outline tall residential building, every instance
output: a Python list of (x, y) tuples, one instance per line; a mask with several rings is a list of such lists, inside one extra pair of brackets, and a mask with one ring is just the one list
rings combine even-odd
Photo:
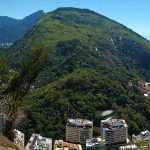
[(79, 144), (74, 144), (65, 142), (62, 140), (56, 140), (54, 144), (54, 150), (82, 150), (82, 146)]
[(110, 120), (102, 120), (101, 123), (101, 135), (102, 139), (104, 139), (108, 145), (109, 144), (126, 143), (128, 138), (128, 127), (126, 123), (123, 119), (112, 119)]
[(93, 138), (91, 139), (87, 139), (86, 142), (86, 150), (106, 150), (106, 144), (105, 140), (104, 140), (100, 138)]
[(68, 119), (66, 126), (66, 141), (72, 142), (73, 143), (77, 143), (86, 144), (86, 139), (91, 139), (93, 135), (93, 122), (89, 120), (82, 119), (78, 119), (78, 118), (76, 119)]
[(29, 150), (52, 150), (52, 139), (51, 138), (47, 138), (43, 137), (38, 134), (33, 134), (30, 139), (26, 146), (26, 149)]
[(18, 130), (14, 129), (15, 136), (14, 141), (15, 144), (19, 146), (24, 147), (24, 142), (25, 138), (24, 133), (23, 133)]
[(0, 134), (2, 134), (5, 121), (5, 115), (2, 113), (0, 113)]

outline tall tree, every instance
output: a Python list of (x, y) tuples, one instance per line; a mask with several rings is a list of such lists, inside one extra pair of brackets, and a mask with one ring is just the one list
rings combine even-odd
[(9, 84), (4, 93), (5, 96), (4, 97), (2, 101), (1, 99), (0, 106), (2, 111), (6, 116), (5, 132), (4, 132), (6, 137), (10, 140), (13, 141), (14, 139), (14, 133), (13, 131), (15, 126), (22, 117), (24, 116), (25, 112), (28, 108), (28, 104), (26, 98), (27, 95), (33, 82), (36, 78), (42, 69), (44, 65), (48, 58), (48, 55), (43, 45), (41, 44), (40, 44), (35, 47), (30, 53), (26, 54), (22, 62), (21, 67), (21, 68), (18, 73), (16, 73)]

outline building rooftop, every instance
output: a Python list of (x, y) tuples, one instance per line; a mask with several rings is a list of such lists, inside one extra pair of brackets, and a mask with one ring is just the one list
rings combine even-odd
[(62, 140), (56, 140), (54, 144), (54, 150), (82, 150), (82, 148), (80, 144), (74, 144), (65, 142)]
[(47, 138), (43, 137), (38, 134), (33, 134), (30, 139), (27, 145), (26, 144), (26, 149), (29, 150), (38, 150), (36, 149), (41, 150), (52, 150), (52, 139), (51, 138)]
[(112, 119), (108, 120), (102, 120), (101, 122), (103, 127), (110, 129), (115, 128), (122, 128), (127, 127), (127, 122), (126, 124), (125, 120), (121, 119)]
[(105, 111), (102, 113), (102, 117), (105, 117), (113, 114), (115, 112), (112, 110), (109, 110)]
[(86, 142), (86, 147), (91, 147), (99, 144), (104, 145), (106, 144), (106, 141), (101, 138), (94, 138), (90, 139), (87, 139)]
[(147, 130), (140, 133), (140, 134), (136, 136), (134, 135), (132, 135), (132, 137), (133, 141), (137, 142), (138, 141), (146, 140), (150, 140), (150, 131)]
[(120, 150), (125, 150), (138, 149), (138, 146), (134, 145), (127, 145), (125, 146), (120, 146)]
[(80, 119), (78, 118), (76, 119), (68, 119), (67, 124), (67, 126), (71, 126), (80, 127), (93, 127), (93, 122), (89, 120), (84, 119)]

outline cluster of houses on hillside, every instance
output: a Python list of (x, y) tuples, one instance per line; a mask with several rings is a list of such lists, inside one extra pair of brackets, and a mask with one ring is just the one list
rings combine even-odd
[(144, 91), (144, 95), (145, 97), (149, 97), (150, 95), (150, 82), (140, 81), (138, 83), (138, 87)]
[[(150, 82), (146, 82), (142, 80), (137, 82), (139, 83), (136, 85), (136, 86), (144, 92), (144, 96), (146, 97), (149, 97), (150, 95)], [(133, 85), (133, 84), (130, 80), (128, 83), (129, 88), (130, 87), (134, 86)]]

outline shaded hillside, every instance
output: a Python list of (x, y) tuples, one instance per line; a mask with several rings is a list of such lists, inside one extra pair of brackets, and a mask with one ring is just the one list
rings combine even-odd
[[(44, 12), (43, 11), (39, 11), (35, 13), (28, 16), (21, 20), (14, 19), (6, 16), (0, 16), (0, 46), (4, 46), (5, 47), (9, 46), (9, 44), (13, 43), (19, 39), (23, 37), (23, 36), (28, 30), (32, 28), (32, 27), (39, 18), (44, 15)], [(8, 42), (8, 46), (7, 44)]]

